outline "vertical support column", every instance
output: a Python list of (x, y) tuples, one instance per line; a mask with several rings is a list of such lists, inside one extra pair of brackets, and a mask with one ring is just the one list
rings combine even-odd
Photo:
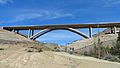
[(19, 30), (15, 30), (17, 31), (17, 34), (19, 34)]
[(30, 38), (31, 34), (31, 29), (29, 29), (28, 32), (28, 38)]
[(31, 36), (35, 35), (34, 34), (34, 30), (32, 30), (32, 35)]
[(91, 39), (92, 35), (92, 27), (90, 27), (89, 30), (89, 36)]
[(118, 38), (120, 38), (120, 29), (118, 33)]
[(111, 27), (111, 30), (110, 28), (111, 31), (111, 35), (113, 32), (113, 27)]
[(116, 34), (116, 27), (114, 27), (114, 34)]

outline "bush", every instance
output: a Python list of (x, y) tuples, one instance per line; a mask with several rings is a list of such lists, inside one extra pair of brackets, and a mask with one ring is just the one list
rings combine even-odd
[(118, 56), (114, 56), (114, 55), (109, 54), (105, 56), (101, 59), (108, 60), (109, 61), (120, 62), (120, 58), (119, 60)]
[(119, 57), (120, 59), (120, 33), (119, 31), (118, 37), (116, 43), (116, 44), (113, 48), (112, 46), (110, 53), (111, 51), (111, 55), (112, 54)]
[(38, 49), (37, 53), (38, 52), (43, 52), (42, 48)]
[(30, 48), (26, 51), (29, 52), (33, 52), (33, 51), (32, 47), (30, 50)]
[(71, 52), (70, 50), (69, 54), (73, 54), (72, 50)]
[(27, 52), (43, 52), (42, 48), (37, 48), (37, 49), (32, 47), (30, 48), (29, 49), (28, 47)]
[(4, 50), (4, 48), (0, 48), (0, 50)]

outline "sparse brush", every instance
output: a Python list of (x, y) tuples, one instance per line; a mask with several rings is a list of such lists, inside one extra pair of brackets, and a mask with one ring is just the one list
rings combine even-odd
[(0, 48), (0, 50), (4, 50), (4, 48)]
[(28, 50), (27, 52), (34, 52), (32, 50)]
[(42, 48), (41, 48), (37, 50), (39, 51), (37, 52), (43, 52)]

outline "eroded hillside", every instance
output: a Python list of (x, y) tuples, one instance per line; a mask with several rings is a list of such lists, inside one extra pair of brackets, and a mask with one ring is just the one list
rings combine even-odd
[[(86, 39), (78, 40), (74, 42), (73, 42), (66, 47), (70, 48), (74, 48), (76, 52), (82, 52), (80, 53), (88, 52), (92, 51), (94, 49), (94, 45), (97, 46), (98, 42), (98, 41), (103, 43), (105, 47), (106, 46), (111, 47), (114, 45), (115, 45), (118, 35), (119, 34), (108, 34), (110, 33), (110, 29), (108, 29), (104, 30), (104, 31), (99, 33), (99, 35), (97, 34), (93, 35), (93, 37), (89, 39)], [(120, 30), (119, 28), (116, 30)]]

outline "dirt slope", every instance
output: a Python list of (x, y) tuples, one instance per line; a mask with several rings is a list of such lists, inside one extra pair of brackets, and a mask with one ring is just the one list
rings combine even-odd
[[(52, 49), (53, 51), (54, 47), (56, 47), (57, 45), (51, 43), (42, 43), (42, 42), (33, 41), (26, 38), (24, 36), (22, 36), (16, 33), (5, 30), (0, 29), (0, 45), (8, 45), (4, 47), (12, 46), (15, 45), (14, 47), (16, 46), (17, 47), (17, 46), (26, 46), (26, 47), (33, 47), (34, 45), (35, 47), (42, 47), (43, 49), (51, 50)], [(18, 45), (16, 46), (16, 45)], [(39, 45), (39, 46), (38, 46)], [(2, 47), (3, 47), (3, 46)]]
[[(98, 37), (100, 39), (100, 43), (101, 42), (105, 45), (103, 46), (113, 47), (111, 46), (115, 45), (118, 35), (119, 34), (107, 34), (105, 33), (110, 33), (110, 30), (109, 29), (105, 29), (104, 31), (99, 33), (99, 37), (98, 35), (98, 34), (93, 35), (93, 37), (89, 39), (86, 39), (78, 40), (74, 42), (73, 42), (67, 46), (69, 50), (69, 48), (74, 48), (75, 50), (75, 52), (81, 53), (81, 54), (85, 52), (89, 53), (90, 52), (93, 50), (95, 45), (97, 46), (98, 41)], [(120, 29), (118, 28), (117, 29), (118, 32)]]
[[(86, 47), (93, 44), (98, 42), (98, 37), (94, 37), (89, 39), (78, 40), (68, 45), (68, 47), (75, 47), (73, 48), (77, 49), (81, 48)], [(113, 41), (114, 40), (115, 41), (116, 40), (118, 35), (116, 34), (105, 34), (107, 35), (103, 34), (105, 35), (100, 35), (99, 38), (101, 42), (106, 42), (105, 44), (107, 45), (107, 42), (106, 41)], [(109, 43), (108, 42), (108, 44), (109, 44)]]
[(17, 34), (17, 33), (10, 32), (5, 30), (1, 30), (0, 28), (0, 40), (4, 40), (8, 41), (6, 40), (11, 41), (31, 41), (26, 38), (22, 36)]

